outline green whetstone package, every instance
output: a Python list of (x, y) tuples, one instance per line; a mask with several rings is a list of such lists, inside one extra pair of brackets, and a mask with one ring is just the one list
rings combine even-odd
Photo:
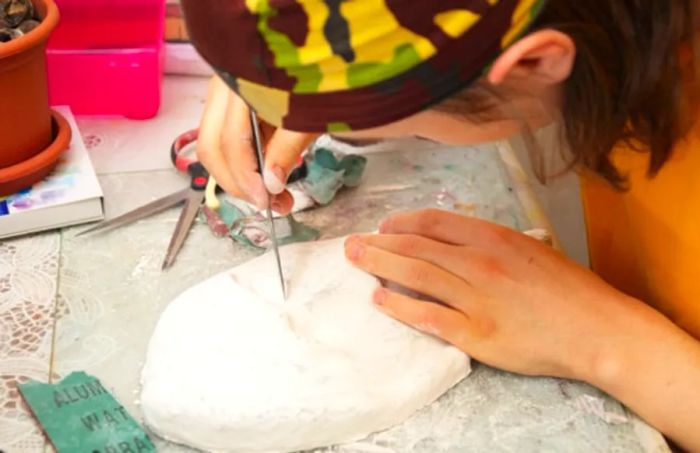
[(60, 453), (131, 453), (154, 452), (155, 448), (147, 434), (118, 401), (106, 390), (98, 379), (83, 372), (74, 372), (56, 384), (46, 384), (34, 381), (19, 385), (21, 394), (42, 426), (55, 449)]

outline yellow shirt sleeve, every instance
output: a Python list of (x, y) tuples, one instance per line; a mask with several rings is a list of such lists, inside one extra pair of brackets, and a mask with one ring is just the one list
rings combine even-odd
[(582, 177), (582, 194), (586, 219), (592, 268), (607, 281), (619, 289), (652, 305), (700, 340), (700, 123), (685, 140), (678, 144), (671, 159), (655, 178), (649, 179), (647, 175), (648, 155), (621, 147), (614, 152), (615, 165), (629, 178), (630, 188), (629, 192), (619, 192), (595, 175), (584, 173)]

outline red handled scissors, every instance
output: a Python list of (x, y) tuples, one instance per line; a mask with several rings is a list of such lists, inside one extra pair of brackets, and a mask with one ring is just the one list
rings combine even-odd
[(187, 188), (161, 198), (115, 218), (100, 223), (82, 232), (77, 236), (98, 231), (108, 231), (163, 211), (184, 201), (184, 206), (181, 212), (169, 245), (162, 269), (167, 269), (172, 265), (184, 242), (205, 199), (206, 188), (210, 178), (209, 174), (200, 162), (190, 157), (187, 151), (192, 149), (190, 145), (198, 139), (198, 130), (195, 129), (182, 134), (177, 137), (170, 148), (170, 157), (173, 164), (180, 172), (187, 173), (190, 178), (190, 184)]

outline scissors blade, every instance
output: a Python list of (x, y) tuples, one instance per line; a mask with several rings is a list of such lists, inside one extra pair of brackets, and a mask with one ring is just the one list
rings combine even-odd
[(163, 211), (186, 199), (190, 189), (187, 188), (156, 200), (112, 219), (101, 222), (94, 226), (82, 231), (76, 235), (76, 237), (100, 231), (108, 231), (133, 222), (146, 217)]
[(173, 263), (183, 244), (188, 234), (200, 208), (205, 196), (205, 191), (199, 190), (187, 189), (188, 193), (186, 201), (179, 218), (172, 237), (162, 266), (162, 270), (169, 268)]
[[(277, 269), (280, 281), (283, 298), (283, 300), (287, 300), (287, 291), (280, 257), (278, 240), (271, 207), (271, 197), (268, 192), (268, 206), (266, 210), (267, 219), (270, 225), (270, 236), (272, 248), (276, 259)], [(259, 168), (262, 175), (264, 165), (264, 159), (262, 149), (261, 136), (256, 112), (250, 107), (250, 117)]]

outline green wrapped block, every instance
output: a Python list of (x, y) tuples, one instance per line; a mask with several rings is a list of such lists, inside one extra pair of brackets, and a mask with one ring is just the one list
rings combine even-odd
[(344, 170), (338, 171), (326, 168), (319, 164), (314, 160), (307, 161), (308, 172), (307, 177), (303, 180), (302, 185), (305, 191), (313, 200), (322, 205), (328, 205), (334, 198), (339, 189), (343, 187)]
[(302, 181), (302, 186), (307, 194), (320, 205), (327, 205), (334, 199), (338, 191), (343, 187), (355, 187), (359, 185), (366, 166), (367, 160), (364, 156), (350, 155), (345, 156), (339, 161), (333, 152), (325, 148), (317, 148), (314, 153), (306, 158), (306, 163), (308, 171), (306, 178)]
[(313, 160), (314, 164), (330, 170), (338, 170), (339, 163), (336, 157), (333, 152), (325, 148), (317, 148), (314, 152)]
[(366, 157), (357, 155), (347, 155), (340, 162), (337, 169), (344, 171), (343, 182), (344, 186), (349, 187), (357, 187), (360, 183), (363, 174), (367, 163)]

